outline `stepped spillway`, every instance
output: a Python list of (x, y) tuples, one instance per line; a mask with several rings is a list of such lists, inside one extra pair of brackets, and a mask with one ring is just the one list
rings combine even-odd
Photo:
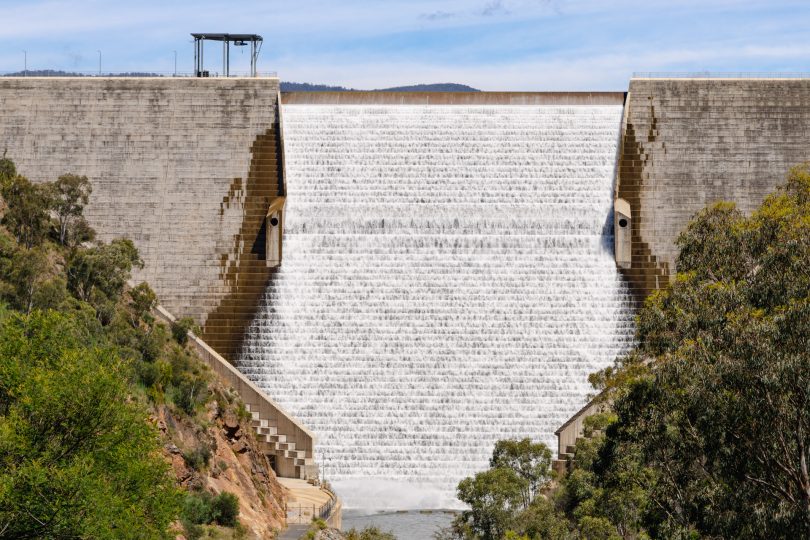
[(457, 481), (485, 467), (496, 439), (528, 436), (554, 446), (554, 430), (586, 402), (588, 374), (612, 363), (632, 342), (631, 296), (614, 265), (611, 213), (615, 162), (622, 106), (543, 106), (287, 105), (283, 107), (287, 176), (287, 199), (283, 264), (271, 279), (256, 319), (251, 323), (238, 366), (245, 373), (319, 435), (317, 453), (324, 474), (351, 507), (439, 507), (451, 504)]

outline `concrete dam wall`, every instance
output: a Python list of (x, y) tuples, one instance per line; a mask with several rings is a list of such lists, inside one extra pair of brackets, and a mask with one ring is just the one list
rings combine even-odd
[(278, 193), (280, 170), (278, 128), (278, 79), (66, 78), (0, 78), (0, 150), (16, 162), (19, 172), (34, 181), (50, 181), (65, 173), (87, 175), (94, 190), (85, 214), (104, 241), (123, 236), (133, 239), (146, 263), (143, 270), (135, 272), (134, 279), (149, 281), (163, 303), (177, 316), (193, 316), (204, 328), (203, 336), (220, 354), (233, 359), (270, 273), (265, 263), (263, 235), (268, 201)]
[(667, 284), (675, 272), (676, 238), (695, 213), (707, 205), (722, 200), (735, 202), (742, 211), (749, 213), (783, 181), (789, 168), (810, 159), (810, 79), (633, 79), (630, 83), (617, 183), (617, 197), (626, 202), (632, 215), (624, 230), (617, 226), (617, 246), (621, 252), (622, 237), (627, 236), (625, 274), (640, 297)]

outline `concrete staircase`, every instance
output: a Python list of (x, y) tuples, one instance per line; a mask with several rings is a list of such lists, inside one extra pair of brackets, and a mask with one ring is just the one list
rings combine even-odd
[[(240, 396), (252, 418), (252, 426), (256, 434), (262, 451), (270, 457), (275, 472), (279, 477), (301, 479), (318, 484), (319, 468), (315, 463), (313, 453), (315, 437), (303, 424), (266, 394), (237, 369), (214, 350), (208, 344), (193, 333), (188, 332), (189, 342), (197, 351), (200, 356), (216, 374), (233, 387)], [(154, 312), (159, 318), (171, 324), (176, 320), (174, 316), (159, 304)]]
[(587, 439), (596, 437), (602, 434), (602, 430), (595, 430), (588, 436), (583, 436), (577, 437), (574, 445), (567, 445), (564, 450), (564, 452), (559, 453), (557, 459), (552, 460), (552, 470), (561, 476), (570, 472), (575, 462), (576, 450), (576, 444)]
[[(278, 425), (270, 419), (261, 417), (260, 407), (246, 403), (247, 410), (251, 413), (252, 419), (251, 424), (256, 434), (262, 450), (269, 456), (274, 456), (275, 470), (280, 476), (310, 480), (317, 480), (319, 475), (318, 467), (315, 463), (311, 450), (296, 449), (296, 443), (289, 440), (287, 435), (279, 432)], [(288, 473), (283, 475), (282, 471)]]

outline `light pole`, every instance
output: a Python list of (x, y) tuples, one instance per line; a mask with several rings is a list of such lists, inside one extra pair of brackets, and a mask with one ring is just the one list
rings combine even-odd
[(24, 54), (24, 77), (27, 76), (27, 50), (23, 50)]
[(175, 50), (173, 51), (174, 55), (174, 75), (176, 78), (177, 74), (177, 51)]
[(99, 76), (101, 76), (102, 70), (102, 54), (101, 50), (97, 50), (99, 57), (99, 67), (98, 72)]

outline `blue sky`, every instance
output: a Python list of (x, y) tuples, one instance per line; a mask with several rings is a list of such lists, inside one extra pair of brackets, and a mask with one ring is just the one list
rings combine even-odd
[[(263, 34), (265, 41), (259, 61), (259, 70), (276, 71), (283, 80), (337, 84), (359, 88), (375, 88), (412, 83), (459, 82), (487, 90), (624, 90), (633, 71), (810, 71), (810, 1), (636, 0), (277, 0), (0, 0), (0, 72), (23, 69), (23, 50), (27, 50), (30, 69), (97, 70), (99, 48), (104, 71), (172, 71), (176, 49), (179, 71), (191, 71), (193, 59), (189, 32), (239, 32)], [(212, 44), (206, 50), (207, 67), (214, 72), (221, 68), (221, 49)], [(248, 52), (232, 51), (232, 69), (248, 69)]]

